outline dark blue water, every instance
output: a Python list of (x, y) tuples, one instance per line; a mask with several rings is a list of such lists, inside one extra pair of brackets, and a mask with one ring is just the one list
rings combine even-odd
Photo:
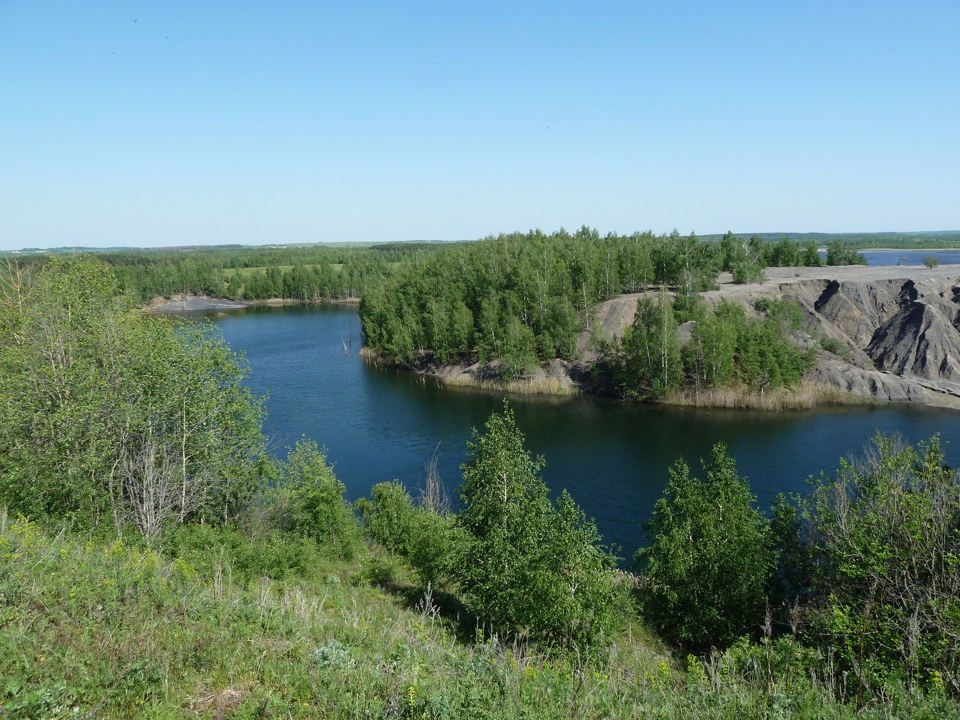
[[(841, 457), (861, 453), (875, 432), (901, 433), (912, 442), (940, 433), (951, 463), (960, 459), (960, 415), (942, 411), (906, 408), (825, 410), (776, 414), (649, 407), (593, 397), (558, 399), (517, 397), (509, 399), (531, 452), (545, 456), (544, 479), (555, 494), (565, 487), (596, 522), (607, 541), (620, 546), (627, 557), (644, 541), (640, 528), (666, 484), (668, 467), (683, 456), (695, 470), (716, 442), (726, 443), (765, 509), (778, 492), (804, 491), (808, 476), (836, 468)], [(415, 492), (432, 454), (437, 451), (441, 477), (454, 496), (472, 427), (480, 427), (491, 412), (503, 405), (499, 395), (464, 389), (449, 390), (408, 373), (371, 367), (359, 359), (360, 327), (355, 309), (342, 307), (306, 307), (282, 309), (258, 309), (218, 315), (214, 319), (233, 349), (245, 352), (251, 368), (250, 387), (268, 396), (266, 429), (276, 451), (306, 435), (325, 447), (352, 500), (368, 494), (374, 483), (397, 478)]]

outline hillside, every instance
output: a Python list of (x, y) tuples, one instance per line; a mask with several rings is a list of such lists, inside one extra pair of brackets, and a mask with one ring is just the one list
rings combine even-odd
[[(833, 387), (857, 397), (883, 402), (905, 402), (960, 408), (960, 266), (946, 265), (931, 269), (901, 266), (776, 268), (766, 268), (767, 279), (762, 283), (735, 285), (727, 272), (719, 276), (720, 289), (702, 293), (708, 303), (715, 306), (723, 298), (751, 307), (760, 297), (784, 297), (797, 301), (804, 313), (804, 332), (797, 338), (800, 343), (817, 346), (817, 364), (804, 378), (807, 384)], [(619, 337), (632, 322), (639, 293), (614, 298), (596, 307), (595, 318), (608, 338)], [(579, 365), (584, 369), (596, 361), (596, 354), (590, 350), (590, 335), (586, 331), (581, 335)], [(819, 349), (823, 340), (837, 353)]]
[[(722, 299), (741, 303), (751, 311), (759, 298), (786, 298), (796, 301), (804, 313), (803, 330), (794, 338), (799, 344), (816, 349), (816, 364), (804, 377), (804, 386), (824, 398), (886, 403), (913, 403), (960, 409), (960, 265), (945, 265), (934, 268), (890, 266), (801, 267), (767, 268), (765, 282), (735, 285), (729, 273), (719, 275), (719, 289), (701, 293), (708, 304), (715, 307)], [(591, 371), (601, 357), (595, 350), (596, 336), (618, 340), (633, 322), (641, 293), (624, 294), (594, 306), (589, 326), (580, 333), (576, 361), (553, 360), (525, 378), (505, 385), (497, 381), (496, 364), (449, 364), (420, 370), (450, 384), (492, 385), (519, 392), (569, 393), (598, 390)], [(689, 337), (689, 325), (682, 329), (682, 337)]]

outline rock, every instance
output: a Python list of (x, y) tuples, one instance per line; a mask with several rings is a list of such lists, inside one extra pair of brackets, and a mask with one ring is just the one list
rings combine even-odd
[(910, 402), (921, 402), (925, 403), (929, 401), (929, 391), (918, 382), (875, 370), (868, 370), (856, 367), (840, 359), (829, 357), (821, 357), (814, 368), (808, 373), (807, 380), (811, 382), (840, 388), (854, 395), (883, 402), (903, 403)]
[(866, 350), (879, 370), (902, 376), (913, 376), (928, 380), (957, 382), (960, 378), (960, 334), (955, 327), (956, 307), (948, 308), (939, 303), (913, 302), (877, 329)]

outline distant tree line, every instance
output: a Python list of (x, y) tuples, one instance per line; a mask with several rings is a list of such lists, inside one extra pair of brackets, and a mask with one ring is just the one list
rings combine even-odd
[[(143, 300), (177, 294), (190, 294), (237, 300), (283, 299), (306, 302), (360, 298), (368, 288), (384, 282), (400, 264), (411, 262), (421, 255), (435, 252), (440, 246), (423, 243), (392, 243), (367, 246), (294, 245), (286, 247), (250, 247), (180, 250), (134, 251), (99, 253), (97, 258), (113, 267), (122, 288)], [(32, 256), (31, 260), (43, 263), (44, 257)]]
[[(97, 258), (114, 268), (121, 287), (143, 300), (177, 294), (191, 294), (238, 300), (283, 299), (304, 302), (356, 299), (382, 288), (400, 269), (411, 272), (424, 268), (432, 258), (479, 243), (409, 243), (362, 245), (219, 246), (210, 248), (96, 251)], [(505, 244), (522, 244), (528, 240), (547, 245), (547, 253), (501, 252), (501, 261), (525, 257), (524, 269), (540, 268), (539, 283), (555, 282), (549, 289), (554, 297), (566, 296), (579, 314), (591, 303), (621, 292), (632, 292), (652, 285), (667, 284), (687, 293), (710, 287), (718, 270), (730, 270), (736, 283), (760, 280), (765, 266), (817, 265), (822, 262), (813, 239), (797, 242), (787, 237), (775, 242), (755, 235), (748, 238), (727, 233), (719, 243), (673, 233), (657, 237), (648, 232), (624, 236), (609, 234), (601, 239), (597, 231), (582, 227), (574, 236), (562, 230), (547, 236), (539, 231), (488, 238), (478, 244), (499, 240)], [(827, 264), (865, 263), (864, 257), (836, 238), (830, 241)], [(53, 255), (67, 254), (64, 248), (50, 254), (39, 252), (18, 257), (24, 265), (42, 265)], [(555, 287), (557, 273), (569, 276), (570, 288)], [(566, 266), (538, 268), (559, 255)], [(567, 307), (553, 309), (553, 313), (565, 314)], [(535, 331), (540, 343), (550, 339)], [(563, 255), (567, 251), (579, 251), (579, 255)]]

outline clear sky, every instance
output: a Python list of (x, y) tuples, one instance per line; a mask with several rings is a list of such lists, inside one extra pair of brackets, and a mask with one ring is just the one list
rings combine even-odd
[(595, 227), (601, 232), (820, 232), (960, 230), (960, 2), (926, 0), (703, 2), (354, 1), (326, 2), (145, 2), (0, 0), (0, 248), (470, 239), (515, 230)]

